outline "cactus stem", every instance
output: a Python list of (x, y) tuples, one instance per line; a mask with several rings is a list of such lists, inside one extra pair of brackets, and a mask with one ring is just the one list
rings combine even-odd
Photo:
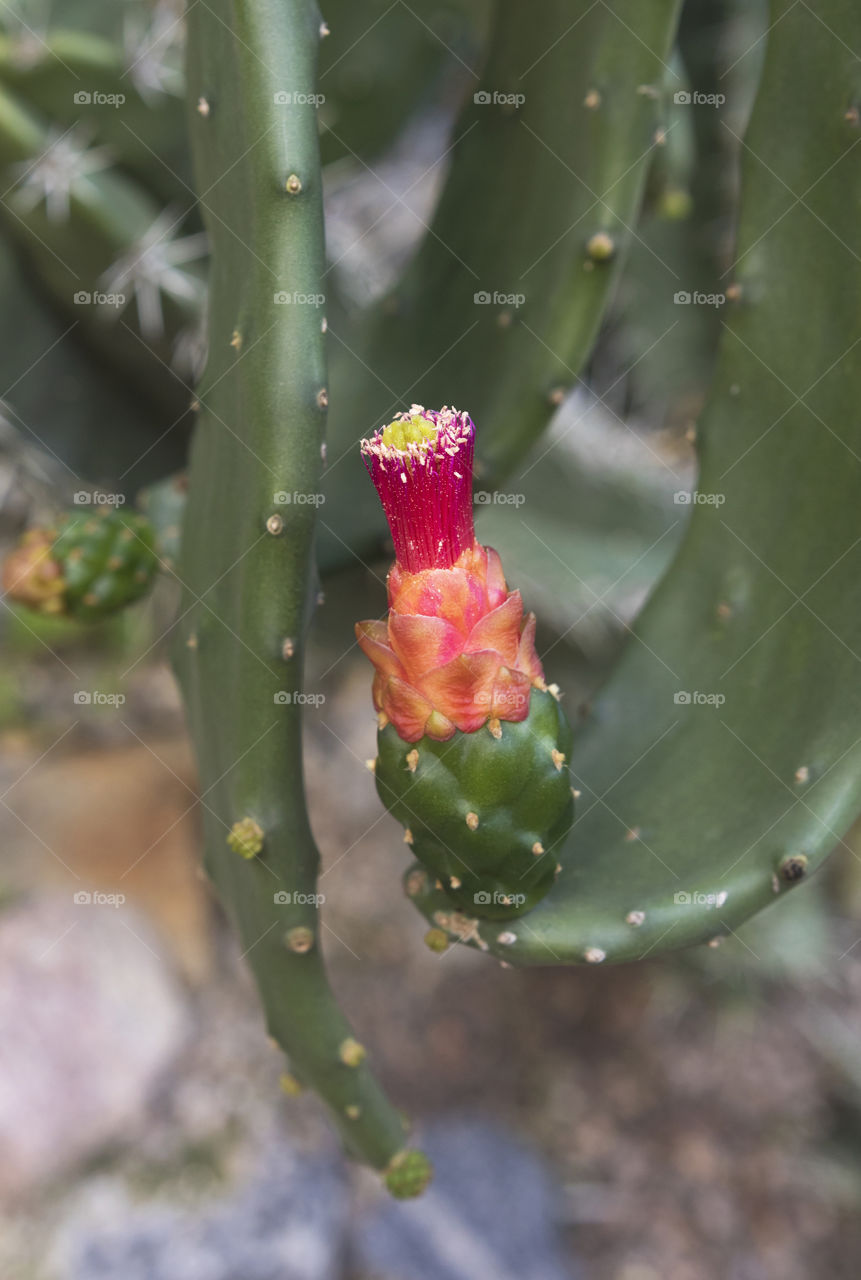
[(588, 947), (584, 953), (584, 958), (587, 963), (594, 964), (603, 962), (606, 958), (606, 952), (600, 948), (596, 947)]
[(285, 661), (291, 659), (295, 653), (295, 643), (293, 639), (289, 637), (286, 637), (282, 644), (282, 656)]
[(479, 816), (473, 811), (471, 811), (466, 814), (465, 821), (468, 828), (473, 831), (477, 830), (479, 823)]
[(566, 759), (566, 754), (555, 748), (551, 752), (551, 757), (555, 766), (558, 771), (561, 771)]
[(264, 842), (264, 831), (258, 823), (250, 817), (246, 817), (233, 824), (226, 839), (229, 846), (235, 853), (247, 860), (251, 859), (261, 852)]
[(626, 923), (633, 927), (640, 927), (645, 921), (645, 912), (638, 910), (632, 910), (626, 915), (625, 919)]
[(532, 847), (532, 854), (537, 857), (543, 855), (545, 851), (543, 844), (539, 841), (536, 841)]
[(291, 173), (288, 177), (285, 184), (285, 188), (288, 193), (292, 195), (295, 195), (300, 193), (302, 189), (302, 184), (299, 178), (295, 173)]
[(411, 773), (415, 773), (419, 762), (419, 753), (417, 749), (414, 748), (406, 754), (406, 767)]
[(274, 536), (280, 535), (283, 530), (284, 526), (283, 520), (281, 516), (277, 514), (271, 514), (266, 521), (266, 528), (267, 532)]
[(351, 1068), (357, 1068), (364, 1060), (366, 1056), (366, 1050), (362, 1044), (352, 1037), (348, 1037), (339, 1045), (339, 1057), (343, 1064)]
[(314, 932), (306, 926), (297, 926), (287, 931), (285, 935), (285, 942), (289, 950), (297, 954), (306, 954), (312, 950), (315, 944)]

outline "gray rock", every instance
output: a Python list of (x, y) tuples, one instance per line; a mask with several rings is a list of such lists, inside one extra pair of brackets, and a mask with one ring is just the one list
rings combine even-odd
[(427, 1193), (415, 1201), (384, 1203), (359, 1222), (354, 1239), (358, 1269), (382, 1280), (474, 1280), (478, 1277), (492, 1277), (496, 1280), (574, 1280), (575, 1273), (565, 1254), (556, 1225), (560, 1198), (546, 1170), (534, 1155), (497, 1129), (466, 1117), (461, 1124), (451, 1119), (428, 1127), (419, 1144), (434, 1162), (435, 1178)]
[(74, 902), (71, 890), (68, 897), (29, 902), (6, 909), (0, 916), (0, 1156), (0, 1197), (24, 1195), (45, 1181), (65, 1174), (111, 1145), (132, 1141), (147, 1115), (148, 1104), (162, 1075), (185, 1041), (188, 1014), (180, 988), (157, 951), (159, 943), (142, 917), (130, 909), (91, 902)]
[(203, 1209), (190, 1211), (162, 1205), (138, 1208), (113, 1187), (100, 1208), (91, 1202), (89, 1214), (77, 1215), (74, 1226), (58, 1244), (52, 1265), (63, 1280), (332, 1280), (339, 1275), (348, 1210), (343, 1167), (329, 1156), (300, 1155), (281, 1138), (263, 1156), (255, 1172), (242, 1187)]

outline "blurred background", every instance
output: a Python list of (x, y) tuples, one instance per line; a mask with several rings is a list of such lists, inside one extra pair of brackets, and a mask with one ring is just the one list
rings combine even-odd
[[(368, 666), (351, 644), (353, 620), (382, 610), (385, 561), (330, 573), (313, 628), (306, 735), (310, 813), (323, 858), (324, 943), (335, 987), (386, 1086), (414, 1115), (439, 1172), (431, 1193), (409, 1206), (388, 1203), (373, 1176), (346, 1163), (314, 1098), (287, 1098), (239, 947), (200, 872), (196, 777), (168, 655), (179, 587), (165, 574), (150, 599), (97, 627), (22, 613), (3, 602), (0, 689), (0, 1272), (4, 1280), (321, 1280), (527, 1277), (539, 1280), (798, 1280), (857, 1277), (861, 1263), (861, 830), (808, 886), (718, 947), (606, 970), (506, 971), (462, 947), (437, 956), (421, 945), (424, 924), (400, 891), (405, 855), (399, 828), (380, 808), (365, 762), (375, 749)], [(0, 550), (5, 553), (28, 524), (52, 519), (87, 482), (134, 501), (184, 461), (190, 387), (201, 364), (206, 255), (184, 141), (181, 4), (36, 0), (0, 6), (0, 89), (25, 97), (45, 142), (40, 164), (21, 165), (0, 117), (3, 193), (0, 197)], [(738, 143), (757, 84), (765, 19), (762, 5), (732, 0), (689, 0), (678, 52), (693, 83), (722, 86), (724, 110), (670, 102), (666, 145), (654, 163), (637, 237), (586, 377), (553, 417), (554, 463), (543, 466), (546, 438), (508, 482), (510, 504), (486, 503), (477, 524), (540, 617), (539, 652), (573, 706), (589, 699), (682, 536), (687, 512), (672, 496), (694, 485), (692, 434), (720, 336), (719, 307), (678, 304), (653, 285), (665, 260), (692, 289), (718, 279), (731, 258)], [(358, 312), (384, 294), (417, 245), (443, 180), (450, 128), (481, 56), (489, 5), (473, 0), (424, 5), (329, 0), (320, 90), (331, 286), (344, 310)], [(39, 231), (25, 214), (67, 191), (84, 154), (135, 185), (152, 216), (112, 284), (131, 299), (113, 328), (91, 318), (92, 303), (58, 302), (50, 265), (56, 216)], [(548, 542), (576, 569), (563, 596), (543, 565)], [(147, 109), (146, 147), (134, 114), (95, 108), (97, 93), (124, 93), (128, 112)], [(74, 103), (67, 71), (85, 57), (91, 102)]]

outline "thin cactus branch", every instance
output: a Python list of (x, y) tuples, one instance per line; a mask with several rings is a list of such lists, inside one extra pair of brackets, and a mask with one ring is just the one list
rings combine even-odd
[(389, 1169), (388, 1184), (395, 1194), (415, 1193), (429, 1176), (419, 1153), (403, 1154), (403, 1118), (386, 1100), (329, 989), (323, 963), (316, 885), (319, 857), (305, 812), (301, 742), (302, 682), (315, 508), (310, 502), (278, 505), (279, 492), (315, 494), (320, 486), (327, 402), (324, 328), (316, 305), (279, 305), (279, 293), (317, 295), (324, 268), (323, 215), (314, 91), (321, 17), (309, 0), (218, 0), (190, 12), (188, 75), (192, 108), (192, 141), (199, 190), (207, 190), (213, 257), (209, 360), (200, 389), (200, 420), (193, 447), (180, 569), (186, 592), (178, 630), (177, 665), (197, 750), (205, 808), (206, 865), (237, 925), (244, 952), (257, 977), (269, 1031), (289, 1057), (292, 1076), (315, 1089), (328, 1104), (348, 1149), (371, 1165)]

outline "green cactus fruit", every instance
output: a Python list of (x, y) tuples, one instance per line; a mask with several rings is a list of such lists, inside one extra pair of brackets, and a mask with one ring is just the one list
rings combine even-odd
[(390, 724), (379, 732), (375, 777), (379, 795), (394, 817), (404, 824), (413, 853), (442, 884), (450, 900), (467, 915), (506, 920), (532, 908), (554, 885), (557, 861), (556, 850), (570, 829), (573, 817), (573, 798), (568, 770), (572, 734), (566, 719), (552, 693), (533, 689), (527, 718), (520, 722), (490, 721), (486, 727), (471, 733), (459, 732), (443, 743), (426, 736), (410, 748)]
[(53, 529), (30, 529), (3, 565), (3, 582), (9, 598), (43, 613), (63, 614), (83, 621), (96, 621), (111, 615), (148, 592), (158, 567), (154, 531), (145, 517), (106, 506), (93, 511), (72, 512)]

